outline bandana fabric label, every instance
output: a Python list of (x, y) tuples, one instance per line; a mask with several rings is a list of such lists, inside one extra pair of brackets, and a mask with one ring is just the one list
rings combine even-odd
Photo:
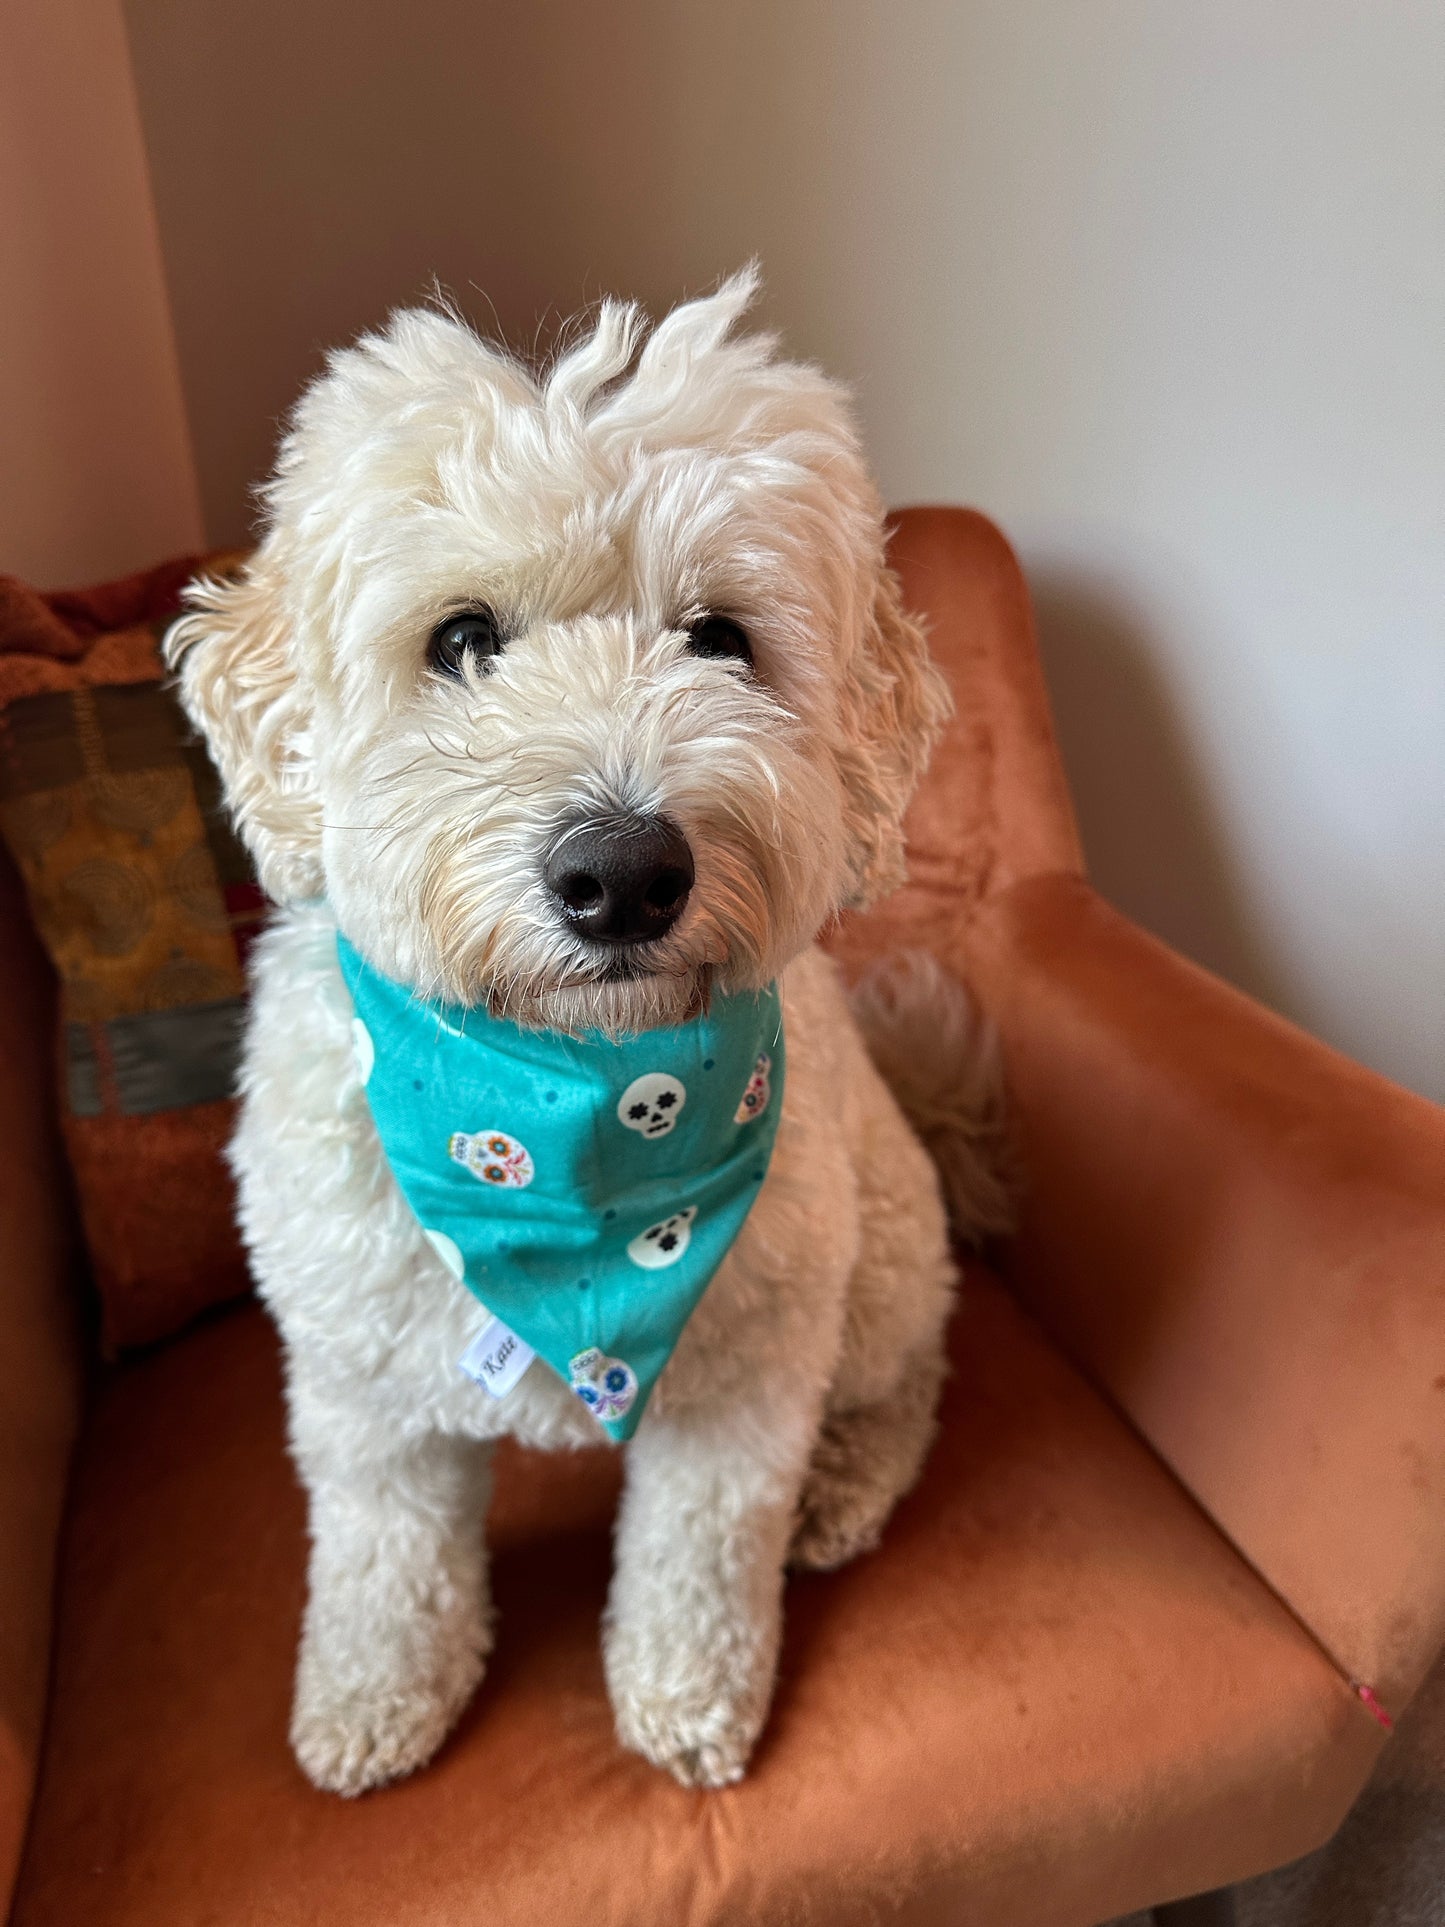
[(489, 1316), (485, 1324), (458, 1361), (462, 1369), (496, 1398), (503, 1398), (520, 1379), (536, 1354), (530, 1347), (495, 1316)]
[(441, 1260), (492, 1315), (460, 1363), (498, 1398), (514, 1387), (535, 1354), (554, 1370), (615, 1439), (630, 1437), (688, 1319), (737, 1236), (768, 1169), (781, 1111), (785, 1057), (778, 989), (716, 999), (706, 1018), (613, 1041), (522, 1028), (478, 1009), (425, 1003), (370, 968), (344, 937), (337, 936), (341, 967), (353, 1001), (356, 1061), (385, 1154), (400, 1187)]

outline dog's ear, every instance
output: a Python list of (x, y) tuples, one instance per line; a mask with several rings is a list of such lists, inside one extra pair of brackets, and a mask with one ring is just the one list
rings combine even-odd
[(863, 634), (842, 688), (843, 741), (838, 759), (844, 787), (845, 825), (852, 857), (854, 888), (849, 903), (861, 907), (888, 893), (905, 879), (902, 820), (932, 749), (953, 706), (947, 685), (931, 661), (921, 625), (905, 611), (896, 575), (881, 564)]
[(165, 655), (176, 670), (184, 708), (204, 737), (219, 772), (236, 826), (254, 857), (262, 886), (276, 902), (295, 902), (321, 894), (320, 807), (310, 770), (309, 741), (313, 707), (300, 670), (284, 599), (283, 540), (273, 534), (240, 573), (226, 580), (201, 577), (186, 590), (187, 610), (166, 634)]

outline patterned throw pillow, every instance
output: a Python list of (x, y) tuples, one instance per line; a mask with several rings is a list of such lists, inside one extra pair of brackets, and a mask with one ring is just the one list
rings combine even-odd
[[(159, 641), (200, 558), (188, 558), (127, 580), (72, 594), (42, 595), (0, 576), (0, 832), (19, 867), (36, 927), (57, 971), (60, 993), (60, 1108), (102, 1309), (102, 1342), (111, 1351), (167, 1337), (200, 1311), (248, 1289), (222, 1150), (229, 1134), (247, 944), (261, 923), (264, 901), (222, 810), (215, 773), (163, 679)], [(213, 572), (238, 564), (234, 554), (205, 562)]]

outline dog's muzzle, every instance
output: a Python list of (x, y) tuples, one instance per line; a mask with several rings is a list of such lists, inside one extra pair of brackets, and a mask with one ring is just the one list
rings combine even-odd
[(642, 945), (664, 936), (682, 915), (695, 879), (694, 855), (680, 827), (664, 814), (618, 813), (574, 821), (563, 829), (545, 859), (542, 879), (562, 919), (573, 932), (587, 940), (616, 948)]

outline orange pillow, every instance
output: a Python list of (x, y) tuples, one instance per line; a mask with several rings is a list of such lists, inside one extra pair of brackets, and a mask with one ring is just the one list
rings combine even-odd
[[(0, 577), (0, 832), (18, 864), (35, 923), (60, 979), (60, 1111), (102, 1308), (102, 1340), (109, 1352), (167, 1337), (203, 1310), (249, 1289), (222, 1152), (231, 1127), (237, 1046), (245, 995), (244, 952), (265, 911), (251, 868), (223, 813), (216, 775), (163, 678), (159, 644), (186, 581), (204, 561), (194, 556), (88, 591), (41, 595), (12, 578)], [(236, 565), (235, 555), (203, 559), (212, 571)]]

